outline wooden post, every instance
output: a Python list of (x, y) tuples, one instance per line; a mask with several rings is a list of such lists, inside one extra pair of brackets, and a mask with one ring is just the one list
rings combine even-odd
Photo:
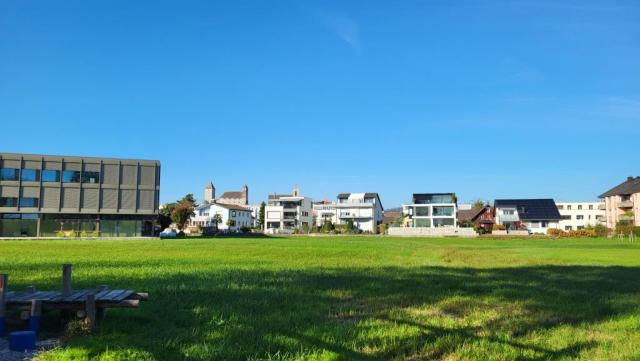
[[(106, 309), (102, 307), (98, 307), (96, 311), (96, 321), (98, 325), (104, 320), (106, 312)], [(98, 291), (99, 292), (105, 291), (108, 290), (108, 285), (103, 284), (99, 286)]]
[(85, 323), (88, 327), (90, 331), (94, 330), (96, 326), (96, 309), (95, 294), (90, 294), (86, 296), (85, 309), (86, 314)]
[(63, 267), (63, 292), (66, 294), (71, 293), (72, 289), (72, 265), (70, 264), (64, 264)]
[(37, 334), (40, 328), (40, 323), (42, 311), (42, 300), (32, 300), (31, 305), (31, 309), (29, 322), (29, 326), (30, 330), (35, 332)]
[(6, 303), (6, 297), (8, 289), (8, 274), (0, 274), (0, 336), (4, 336), (5, 332), (5, 325)]

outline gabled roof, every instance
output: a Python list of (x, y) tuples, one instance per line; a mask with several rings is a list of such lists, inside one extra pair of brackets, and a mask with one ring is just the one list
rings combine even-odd
[(626, 181), (618, 185), (606, 192), (600, 195), (599, 198), (603, 198), (611, 196), (622, 195), (627, 195), (636, 193), (640, 193), (640, 176), (636, 177), (628, 177)]
[(238, 191), (230, 191), (228, 192), (224, 192), (220, 198), (221, 199), (225, 199), (242, 198), (245, 196), (244, 192)]
[(467, 210), (458, 210), (457, 217), (460, 222), (466, 221), (468, 220), (473, 221), (484, 212), (491, 209), (490, 205), (486, 205), (484, 206), (479, 208), (475, 208)]
[(213, 203), (209, 203), (198, 206), (196, 209), (201, 209), (216, 205), (230, 210), (251, 211), (251, 209), (239, 205), (214, 202)]
[(213, 183), (210, 181), (205, 188), (206, 189), (213, 189), (214, 187)]
[(520, 220), (560, 220), (561, 218), (560, 214), (554, 200), (552, 199), (504, 199), (500, 200), (494, 200), (494, 208), (509, 208), (511, 207), (516, 208)]

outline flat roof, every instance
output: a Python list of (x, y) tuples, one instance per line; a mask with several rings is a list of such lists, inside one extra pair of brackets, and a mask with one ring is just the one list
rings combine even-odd
[(160, 161), (158, 160), (138, 159), (128, 158), (93, 157), (91, 156), (70, 156), (60, 155), (40, 154), (18, 153), (0, 153), (0, 158), (24, 158), (30, 160), (48, 160), (61, 159), (73, 161), (87, 160), (91, 160), (113, 162), (121, 161), (130, 162), (151, 163), (155, 164), (160, 165)]

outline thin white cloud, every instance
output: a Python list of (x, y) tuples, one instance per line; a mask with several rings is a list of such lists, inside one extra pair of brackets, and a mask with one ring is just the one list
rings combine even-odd
[(360, 31), (358, 22), (352, 17), (344, 13), (335, 12), (329, 11), (308, 3), (301, 2), (297, 4), (306, 12), (314, 18), (324, 27), (329, 30), (353, 49), (359, 52), (361, 50)]

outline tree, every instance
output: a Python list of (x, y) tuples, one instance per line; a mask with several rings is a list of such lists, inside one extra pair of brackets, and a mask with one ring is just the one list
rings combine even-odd
[(215, 214), (212, 219), (215, 225), (216, 230), (218, 230), (218, 227), (220, 223), (222, 223), (223, 220), (221, 215), (219, 214)]
[(472, 208), (475, 209), (479, 209), (484, 207), (485, 206), (485, 202), (479, 198), (472, 203)]
[(169, 227), (172, 223), (171, 214), (176, 205), (176, 203), (170, 203), (163, 205), (159, 210), (158, 218), (157, 219), (158, 223), (161, 228), (161, 230), (163, 230)]
[(265, 224), (265, 209), (266, 205), (265, 202), (262, 202), (260, 206), (258, 218), (258, 228), (263, 229)]
[(194, 208), (193, 204), (188, 201), (184, 201), (177, 204), (173, 209), (171, 213), (171, 220), (175, 223), (179, 230), (183, 230), (186, 223), (188, 222), (189, 218), (195, 215)]
[(182, 199), (178, 201), (178, 203), (182, 203), (186, 202), (191, 203), (192, 206), (194, 207), (198, 207), (198, 205), (192, 193), (185, 195)]

